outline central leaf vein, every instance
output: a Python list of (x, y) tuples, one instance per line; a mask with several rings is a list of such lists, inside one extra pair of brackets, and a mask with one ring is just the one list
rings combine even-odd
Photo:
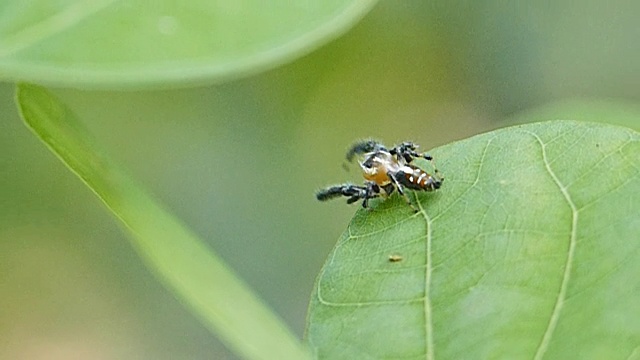
[(546, 149), (546, 145), (538, 135), (530, 133), (537, 141), (541, 147), (544, 165), (546, 170), (560, 190), (571, 210), (572, 215), (571, 226), (570, 241), (563, 275), (559, 292), (545, 332), (541, 341), (535, 353), (534, 360), (541, 360), (548, 349), (551, 340), (558, 323), (562, 309), (566, 300), (568, 284), (570, 279), (577, 239), (578, 208), (571, 198), (566, 186), (564, 186), (550, 166), (550, 162), (547, 155)]
[(425, 356), (427, 360), (433, 360), (434, 356), (433, 325), (431, 299), (430, 294), (432, 271), (431, 249), (432, 237), (432, 222), (422, 205), (420, 201), (416, 201), (423, 216), (426, 222), (426, 229), (427, 233), (426, 240), (426, 254), (425, 277), (425, 284), (424, 307), (425, 321), (426, 343)]

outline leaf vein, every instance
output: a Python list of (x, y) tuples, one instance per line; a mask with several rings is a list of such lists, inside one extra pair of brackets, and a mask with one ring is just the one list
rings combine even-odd
[(546, 329), (542, 339), (535, 353), (534, 360), (541, 360), (548, 349), (551, 340), (558, 323), (566, 298), (568, 285), (570, 278), (577, 240), (577, 234), (578, 212), (577, 207), (571, 198), (566, 186), (564, 186), (550, 166), (545, 144), (537, 134), (529, 132), (537, 141), (540, 145), (542, 153), (543, 161), (546, 170), (558, 187), (569, 206), (572, 214), (571, 229), (569, 247), (565, 262), (565, 266), (560, 288)]
[(588, 176), (603, 163), (611, 158), (612, 156), (620, 154), (622, 149), (632, 141), (630, 139), (624, 143), (620, 145), (620, 147), (606, 154), (600, 159), (592, 165), (590, 171), (586, 171), (580, 175), (574, 178), (572, 182), (566, 184), (566, 188), (571, 188), (574, 184)]
[(635, 360), (640, 359), (640, 346), (639, 346), (635, 348), (628, 357), (627, 360)]
[(418, 199), (416, 194), (416, 201), (423, 216), (426, 222), (427, 233), (426, 240), (426, 255), (425, 278), (424, 312), (425, 316), (425, 324), (426, 340), (425, 344), (426, 348), (425, 351), (427, 360), (431, 360), (435, 359), (433, 332), (432, 307), (430, 294), (432, 271), (431, 247), (432, 241), (432, 222), (422, 205), (422, 204)]
[(390, 225), (370, 232), (364, 233), (353, 234), (351, 231), (351, 223), (347, 228), (349, 236), (347, 240), (352, 239), (356, 239), (365, 237), (369, 237), (374, 235), (379, 234), (392, 229), (400, 227), (404, 223), (412, 220), (418, 216), (414, 215), (410, 215), (412, 216), (405, 218), (401, 220), (396, 221)]
[(480, 158), (477, 172), (476, 177), (473, 183), (454, 201), (445, 208), (437, 215), (432, 219), (433, 222), (449, 211), (455, 205), (470, 191), (478, 184), (482, 170), (483, 164), (485, 160), (489, 146), (493, 140), (494, 140), (495, 136), (488, 140), (486, 144), (482, 154)]
[(353, 302), (334, 302), (324, 299), (321, 294), (321, 287), (318, 287), (317, 294), (318, 301), (324, 306), (333, 307), (365, 307), (374, 306), (397, 305), (419, 303), (424, 301), (424, 297), (402, 300), (373, 301)]

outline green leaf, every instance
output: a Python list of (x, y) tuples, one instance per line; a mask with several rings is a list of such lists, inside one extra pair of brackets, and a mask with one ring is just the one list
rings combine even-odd
[(605, 123), (628, 127), (637, 131), (640, 130), (640, 103), (615, 99), (563, 99), (526, 110), (520, 113), (515, 114), (501, 122), (509, 125), (540, 121), (542, 119), (578, 119), (585, 121)]
[(377, 358), (420, 359), (637, 359), (640, 355), (640, 158), (640, 138), (634, 130), (602, 124), (559, 121), (505, 128), (432, 150), (446, 181), (438, 192), (412, 194), (420, 207), (415, 215), (399, 196), (374, 202), (372, 211), (359, 210), (329, 257), (318, 279), (310, 306), (307, 328), (307, 339), (319, 359), (373, 359)]
[(17, 90), (17, 103), (22, 117), (27, 125), (69, 169), (79, 176), (82, 180), (130, 230), (134, 245), (150, 268), (178, 298), (191, 308), (193, 312), (233, 350), (248, 359), (308, 359), (307, 350), (289, 331), (286, 327), (202, 241), (166, 210), (138, 184), (134, 181), (98, 148), (94, 141), (71, 111), (43, 88), (27, 84), (19, 84)]
[(0, 5), (0, 78), (7, 80), (19, 80), (58, 85), (68, 85), (88, 87), (110, 87), (185, 84), (192, 85), (252, 74), (284, 63), (306, 54), (344, 32), (372, 8), (375, 0), (331, 0), (307, 2), (281, 0), (219, 1), (200, 0), (182, 1), (160, 0), (156, 1), (76, 0), (4, 0)]

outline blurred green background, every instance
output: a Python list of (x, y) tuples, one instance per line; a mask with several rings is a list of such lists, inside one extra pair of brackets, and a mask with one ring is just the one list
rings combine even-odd
[[(202, 238), (302, 337), (308, 298), (323, 261), (357, 207), (338, 202), (318, 203), (313, 193), (322, 186), (345, 181), (359, 181), (357, 171), (345, 172), (341, 167), (345, 150), (355, 138), (374, 137), (389, 143), (410, 139), (428, 149), (511, 123), (557, 119), (605, 121), (640, 129), (640, 3), (588, 1), (579, 4), (565, 0), (550, 5), (539, 2), (506, 5), (499, 1), (430, 2), (414, 1), (383, 1), (347, 34), (299, 60), (257, 76), (213, 86), (167, 91), (109, 92), (58, 89), (54, 92), (70, 105), (110, 153)], [(147, 270), (128, 242), (126, 233), (101, 202), (32, 135), (19, 119), (13, 101), (13, 84), (1, 83), (0, 92), (0, 359), (235, 359)], [(447, 178), (447, 159), (437, 159), (440, 168)]]

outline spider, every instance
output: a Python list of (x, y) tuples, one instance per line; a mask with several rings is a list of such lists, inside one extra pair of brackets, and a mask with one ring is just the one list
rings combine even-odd
[[(324, 201), (341, 196), (348, 196), (347, 203), (350, 204), (362, 199), (362, 206), (368, 209), (368, 200), (380, 196), (383, 189), (386, 197), (391, 195), (395, 189), (404, 197), (407, 203), (413, 210), (417, 211), (406, 194), (404, 188), (420, 191), (434, 191), (440, 188), (444, 179), (435, 167), (432, 156), (415, 152), (419, 146), (411, 142), (403, 142), (389, 150), (382, 144), (373, 140), (366, 140), (354, 144), (346, 154), (346, 159), (351, 163), (357, 154), (363, 156), (363, 161), (358, 163), (365, 179), (364, 186), (356, 185), (348, 183), (329, 187), (320, 191), (316, 194), (317, 200)], [(429, 174), (412, 163), (415, 158), (423, 158), (431, 162), (434, 167), (434, 175)]]

